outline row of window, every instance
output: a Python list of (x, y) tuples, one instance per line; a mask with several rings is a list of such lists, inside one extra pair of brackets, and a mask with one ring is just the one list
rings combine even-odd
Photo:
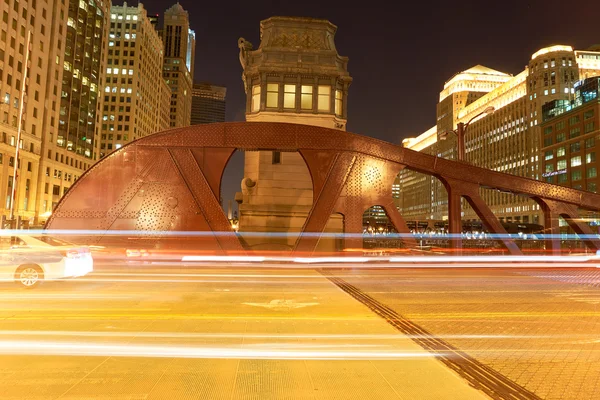
[[(570, 167), (577, 167), (582, 165), (582, 156), (573, 156), (570, 160)], [(567, 159), (558, 160), (556, 164), (556, 171), (559, 171), (567, 169)], [(586, 164), (594, 163), (596, 161), (595, 152), (586, 154), (585, 159)], [(554, 163), (549, 163), (545, 165), (545, 172), (548, 173), (555, 171), (554, 167)]]
[[(318, 85), (314, 91), (315, 86), (309, 85), (281, 84), (277, 83), (267, 83), (266, 88), (266, 108), (270, 108), (277, 109), (283, 107), (283, 109), (297, 109), (297, 100), (299, 99), (300, 110), (315, 110), (315, 102), (316, 104), (316, 111), (323, 112), (331, 112), (331, 106), (332, 87), (329, 85)], [(252, 100), (251, 108), (252, 112), (260, 111), (261, 93), (261, 85), (253, 85), (252, 90)], [(342, 107), (343, 95), (341, 90), (335, 90), (334, 96), (334, 111), (336, 115), (342, 116)]]

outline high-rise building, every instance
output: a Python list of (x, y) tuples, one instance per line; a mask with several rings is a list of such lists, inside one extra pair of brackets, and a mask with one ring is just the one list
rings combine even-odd
[(600, 150), (600, 77), (591, 77), (576, 83), (573, 100), (555, 100), (544, 104), (541, 127), (541, 141), (542, 177), (547, 182), (593, 192), (598, 192), (598, 162), (596, 155)]
[(102, 88), (104, 99), (101, 115), (102, 121), (101, 131), (100, 158), (112, 152), (128, 142), (147, 135), (169, 129), (168, 115), (171, 93), (162, 76), (163, 62), (163, 43), (148, 17), (142, 4), (131, 7), (124, 2), (123, 6), (112, 6), (110, 16), (109, 48), (106, 65), (106, 78)]
[[(348, 58), (337, 54), (334, 39), (337, 27), (326, 20), (290, 17), (273, 17), (260, 22), (260, 32), (261, 42), (258, 50), (254, 50), (251, 44), (242, 38), (238, 42), (243, 73), (242, 77), (247, 97), (246, 121), (289, 122), (345, 130), (347, 119), (347, 103), (348, 89), (352, 79), (347, 71)], [(270, 151), (245, 152), (244, 176), (241, 193), (236, 196), (239, 206), (239, 230), (261, 232), (297, 232), (301, 230), (313, 202), (312, 181), (304, 160), (298, 153)], [(327, 231), (341, 231), (342, 219), (337, 217), (331, 219)], [(280, 240), (278, 249), (290, 249), (295, 239), (291, 237)], [(262, 246), (261, 240), (266, 238), (260, 238), (248, 243), (254, 246)]]
[[(15, 146), (20, 147), (14, 204), (15, 214), (20, 220), (32, 223), (43, 222), (60, 198), (80, 175), (97, 160), (98, 114), (100, 99), (99, 86), (103, 75), (102, 64), (105, 60), (109, 1), (63, 1), (5, 0), (0, 25), (0, 81), (2, 130), (0, 180), (1, 194), (8, 193), (1, 203), (0, 213), (6, 218), (11, 205), (10, 192), (14, 182), (13, 173)], [(17, 131), (22, 99), (23, 103), (21, 142), (17, 143)], [(28, 36), (31, 31), (29, 62), (25, 62)], [(27, 70), (28, 77), (24, 95), (22, 83)]]
[[(555, 101), (569, 101), (575, 94), (575, 83), (583, 77), (600, 75), (600, 53), (595, 48), (577, 52), (571, 46), (557, 45), (541, 49), (533, 55), (525, 70), (514, 76), (478, 66), (458, 74), (446, 83), (440, 97), (436, 126), (417, 137), (407, 139), (402, 143), (408, 148), (447, 158), (455, 158), (456, 141), (453, 134), (444, 135), (457, 127), (458, 123), (471, 121), (465, 135), (466, 162), (485, 168), (535, 179), (542, 179), (540, 131), (544, 104)], [(436, 178), (405, 170), (400, 175), (401, 189), (397, 196), (398, 207), (407, 220), (443, 220), (447, 218), (447, 194), (442, 184)], [(541, 214), (540, 206), (528, 198), (482, 189), (481, 193), (484, 200), (499, 219), (508, 222), (540, 223)], [(463, 219), (469, 220), (478, 218), (469, 206), (463, 201)], [(491, 114), (482, 113), (490, 106), (496, 110)], [(440, 140), (444, 136), (451, 140)]]
[(195, 32), (190, 29), (189, 14), (178, 2), (164, 12), (163, 25), (160, 33), (164, 43), (164, 77), (172, 92), (170, 106), (170, 127), (180, 127), (189, 126), (191, 122), (192, 94), (195, 48)]
[(192, 90), (192, 100), (191, 125), (204, 124), (210, 123), (225, 122), (226, 100), (226, 88), (221, 86), (213, 85), (209, 83), (201, 82), (203, 83), (195, 83)]

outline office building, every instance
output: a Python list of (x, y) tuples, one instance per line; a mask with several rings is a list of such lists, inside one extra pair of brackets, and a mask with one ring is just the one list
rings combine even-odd
[(542, 177), (547, 182), (582, 190), (598, 193), (598, 163), (596, 155), (600, 149), (600, 78), (592, 77), (575, 83), (575, 92), (573, 100), (557, 100), (547, 103), (543, 107), (541, 130)]
[[(99, 89), (103, 74), (102, 65), (106, 57), (108, 30), (109, 2), (102, 0), (91, 2), (49, 0), (44, 2), (7, 0), (3, 2), (0, 36), (0, 90), (2, 94), (1, 116), (2, 142), (0, 146), (0, 184), (6, 194), (6, 200), (1, 203), (0, 212), (4, 220), (8, 216), (11, 203), (10, 194), (13, 183), (13, 169), (16, 144), (20, 147), (14, 207), (19, 226), (42, 223), (71, 185), (96, 161), (99, 132), (98, 113), (101, 101)], [(29, 32), (31, 36), (28, 67), (25, 59)], [(22, 122), (21, 141), (17, 144), (19, 115)], [(28, 84), (23, 87), (24, 73), (28, 73)]]
[[(254, 50), (252, 44), (242, 38), (238, 42), (243, 73), (242, 77), (247, 98), (246, 121), (289, 122), (345, 130), (347, 119), (347, 107), (348, 89), (352, 80), (347, 70), (348, 58), (337, 54), (334, 39), (337, 27), (328, 21), (319, 19), (287, 17), (273, 17), (260, 22), (260, 32), (261, 42), (258, 50)], [(304, 160), (298, 153), (270, 151), (247, 151), (245, 155), (244, 174), (241, 193), (236, 196), (239, 206), (239, 230), (259, 232), (299, 232), (305, 222), (313, 201), (312, 181)], [(330, 220), (328, 231), (342, 231), (341, 216)], [(291, 237), (280, 240), (278, 249), (290, 250), (296, 238)], [(259, 242), (254, 241), (250, 245), (261, 246)]]
[(192, 100), (191, 123), (193, 125), (212, 123), (225, 122), (226, 100), (226, 88), (221, 86), (213, 85), (209, 83), (203, 82), (201, 83), (195, 83), (192, 90)]
[(170, 89), (162, 78), (163, 68), (163, 43), (148, 17), (142, 4), (131, 7), (124, 2), (123, 6), (112, 6), (110, 16), (109, 46), (106, 67), (106, 78), (102, 88), (104, 100), (101, 116), (102, 120), (101, 133), (100, 157), (104, 157), (112, 151), (118, 149), (128, 142), (169, 128)]
[[(456, 142), (455, 135), (447, 133), (457, 128), (457, 124), (471, 121), (465, 134), (466, 162), (485, 168), (535, 179), (542, 179), (540, 151), (540, 125), (542, 121), (542, 106), (548, 102), (572, 99), (575, 93), (575, 84), (582, 77), (600, 75), (600, 53), (594, 48), (583, 51), (574, 50), (571, 46), (557, 45), (541, 49), (533, 54), (525, 70), (514, 76), (478, 66), (458, 74), (445, 84), (437, 108), (437, 124), (418, 137), (406, 139), (402, 144), (407, 148), (446, 158), (456, 158)], [(401, 190), (397, 197), (397, 206), (407, 220), (447, 220), (447, 194), (445, 188), (436, 178), (405, 170), (400, 175)], [(484, 200), (499, 219), (508, 222), (540, 223), (541, 211), (538, 205), (528, 198), (482, 189), (481, 193)], [(463, 220), (474, 220), (478, 217), (463, 199)], [(496, 111), (490, 114), (483, 112), (493, 106)], [(443, 135), (449, 140), (441, 140)]]
[(189, 14), (178, 2), (164, 12), (163, 25), (160, 32), (164, 45), (164, 61), (163, 76), (171, 89), (170, 114), (170, 127), (182, 127), (191, 125), (192, 90), (195, 50), (195, 32), (190, 29)]

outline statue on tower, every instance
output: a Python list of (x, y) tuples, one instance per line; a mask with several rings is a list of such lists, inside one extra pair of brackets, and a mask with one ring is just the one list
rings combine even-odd
[[(240, 50), (239, 54), (239, 58), (241, 66), (245, 70), (249, 59), (248, 54), (253, 48), (252, 43), (241, 37), (238, 40), (238, 46)], [(247, 88), (246, 81), (244, 73), (242, 73), (242, 79), (244, 83), (244, 89), (247, 94)]]

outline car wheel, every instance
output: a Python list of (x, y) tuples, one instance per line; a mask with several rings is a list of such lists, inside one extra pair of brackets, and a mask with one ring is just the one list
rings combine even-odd
[(39, 285), (43, 281), (44, 277), (43, 270), (37, 265), (23, 265), (18, 268), (15, 273), (15, 280), (21, 287), (28, 288), (33, 288)]

